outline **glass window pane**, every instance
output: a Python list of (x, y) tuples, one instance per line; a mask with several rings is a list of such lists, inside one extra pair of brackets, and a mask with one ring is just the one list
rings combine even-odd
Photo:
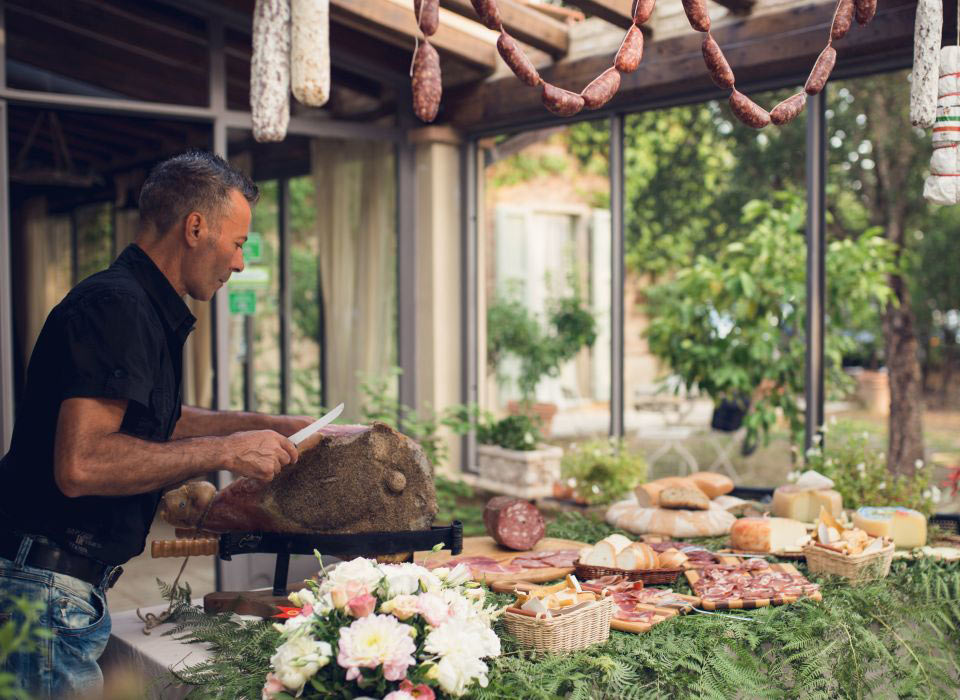
[(113, 258), (113, 207), (107, 202), (77, 208), (74, 213), (76, 230), (77, 282), (109, 266)]
[[(754, 131), (734, 119), (726, 102), (709, 102), (630, 115), (625, 122), (625, 424), (630, 443), (646, 452), (651, 478), (707, 470), (726, 473), (743, 486), (774, 486), (784, 483), (791, 468), (791, 420), (803, 392), (805, 268), (804, 227), (806, 214), (804, 164), (805, 116), (786, 126)], [(796, 90), (783, 90), (750, 96), (768, 109)], [(751, 413), (743, 415), (748, 400)]]

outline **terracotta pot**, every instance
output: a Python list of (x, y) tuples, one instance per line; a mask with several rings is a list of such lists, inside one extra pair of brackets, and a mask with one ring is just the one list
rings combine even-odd
[(525, 404), (515, 401), (510, 401), (507, 405), (508, 413), (512, 415), (530, 415), (538, 421), (540, 430), (542, 436), (547, 437), (551, 434), (552, 421), (558, 410), (557, 405), (552, 403), (541, 403)]

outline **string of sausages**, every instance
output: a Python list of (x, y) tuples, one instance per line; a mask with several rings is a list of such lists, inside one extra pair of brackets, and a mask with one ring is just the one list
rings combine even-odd
[[(832, 44), (847, 34), (854, 20), (865, 26), (876, 14), (877, 0), (838, 0), (831, 24), (827, 45), (818, 57), (802, 90), (778, 104), (769, 112), (735, 88), (735, 76), (719, 45), (710, 33), (711, 24), (705, 0), (681, 0), (684, 11), (693, 29), (705, 34), (702, 47), (704, 61), (713, 81), (718, 87), (730, 90), (729, 104), (734, 115), (747, 126), (759, 129), (771, 123), (783, 125), (797, 117), (804, 109), (807, 97), (822, 91), (836, 63), (836, 50)], [(615, 56), (614, 64), (599, 75), (578, 94), (545, 82), (519, 45), (504, 29), (496, 0), (470, 0), (478, 17), (485, 26), (500, 33), (497, 43), (498, 52), (517, 78), (530, 87), (541, 87), (543, 104), (551, 113), (568, 118), (585, 109), (598, 109), (611, 100), (620, 88), (621, 74), (634, 72), (642, 61), (644, 38), (641, 28), (651, 17), (657, 0), (636, 0), (632, 22)], [(414, 111), (421, 120), (431, 123), (438, 112), (442, 90), (439, 58), (435, 49), (425, 40), (417, 43), (412, 67)], [(439, 0), (414, 0), (415, 14), (421, 31), (427, 38), (437, 31), (439, 23)]]

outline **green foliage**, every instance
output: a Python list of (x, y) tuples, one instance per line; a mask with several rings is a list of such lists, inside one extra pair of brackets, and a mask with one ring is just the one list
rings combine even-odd
[(624, 439), (609, 438), (594, 440), (572, 445), (564, 453), (561, 464), (562, 478), (571, 486), (575, 488), (578, 495), (591, 504), (608, 504), (622, 497), (645, 479), (647, 474), (647, 463), (640, 452), (631, 452)]
[(571, 295), (558, 298), (550, 303), (546, 328), (519, 299), (499, 296), (487, 308), (487, 356), (489, 366), (499, 369), (502, 358), (513, 355), (520, 361), (520, 371), (517, 383), (525, 402), (531, 400), (541, 379), (547, 376), (556, 376), (563, 364), (574, 357), (581, 348), (593, 346), (597, 337), (596, 320), (585, 305), (578, 292), (574, 291)]
[(525, 153), (521, 151), (511, 156), (496, 166), (490, 182), (494, 188), (510, 186), (535, 179), (542, 176), (556, 175), (565, 171), (567, 167), (567, 160), (563, 155), (556, 153), (534, 154)]
[(844, 507), (854, 509), (865, 506), (901, 506), (915, 509), (928, 516), (932, 514), (939, 499), (939, 488), (930, 484), (933, 468), (921, 464), (914, 476), (899, 475), (888, 472), (885, 453), (871, 446), (868, 433), (857, 429), (850, 423), (838, 422), (825, 429), (824, 446), (817, 445), (806, 452), (806, 467), (817, 471), (835, 481), (835, 489), (842, 495)]
[(494, 420), (487, 414), (477, 425), (477, 439), (482, 444), (497, 445), (505, 449), (524, 451), (536, 450), (541, 440), (540, 430), (536, 422), (531, 416), (524, 414), (506, 416), (499, 420)]
[[(803, 202), (799, 195), (783, 191), (769, 202), (752, 201), (744, 207), (741, 221), (746, 233), (711, 256), (699, 255), (691, 265), (648, 291), (648, 308), (651, 318), (648, 334), (651, 351), (666, 362), (688, 390), (698, 390), (718, 401), (751, 395), (755, 399), (745, 422), (751, 442), (761, 433), (766, 439), (781, 410), (795, 435), (802, 431), (803, 417), (796, 399), (803, 392), (806, 312), (805, 297), (806, 251), (803, 233), (805, 217)], [(852, 336), (839, 330), (875, 323), (880, 309), (892, 297), (886, 278), (893, 269), (891, 245), (871, 230), (858, 237), (830, 243), (826, 255), (827, 305), (827, 330), (825, 338), (826, 382), (834, 394), (847, 390), (851, 382), (841, 367), (843, 355), (855, 345)]]
[(446, 525), (456, 519), (462, 522), (464, 536), (478, 536), (486, 534), (483, 518), (484, 503), (482, 499), (476, 495), (472, 487), (464, 482), (450, 479), (438, 474), (435, 479), (435, 485), (438, 508), (438, 513), (435, 519), (436, 524)]
[[(39, 650), (40, 642), (50, 636), (50, 631), (40, 625), (40, 619), (46, 607), (46, 601), (34, 601), (24, 598), (12, 598), (4, 601), (5, 607), (13, 614), (0, 625), (0, 669), (2, 669), (10, 656), (16, 653), (31, 653)], [(5, 670), (0, 670), (0, 700), (30, 700), (30, 695), (18, 687), (15, 675)]]

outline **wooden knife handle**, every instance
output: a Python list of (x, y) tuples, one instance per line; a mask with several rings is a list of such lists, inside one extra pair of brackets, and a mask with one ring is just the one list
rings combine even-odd
[(198, 538), (194, 539), (154, 540), (151, 546), (151, 554), (153, 558), (213, 555), (217, 554), (219, 540), (215, 538)]

